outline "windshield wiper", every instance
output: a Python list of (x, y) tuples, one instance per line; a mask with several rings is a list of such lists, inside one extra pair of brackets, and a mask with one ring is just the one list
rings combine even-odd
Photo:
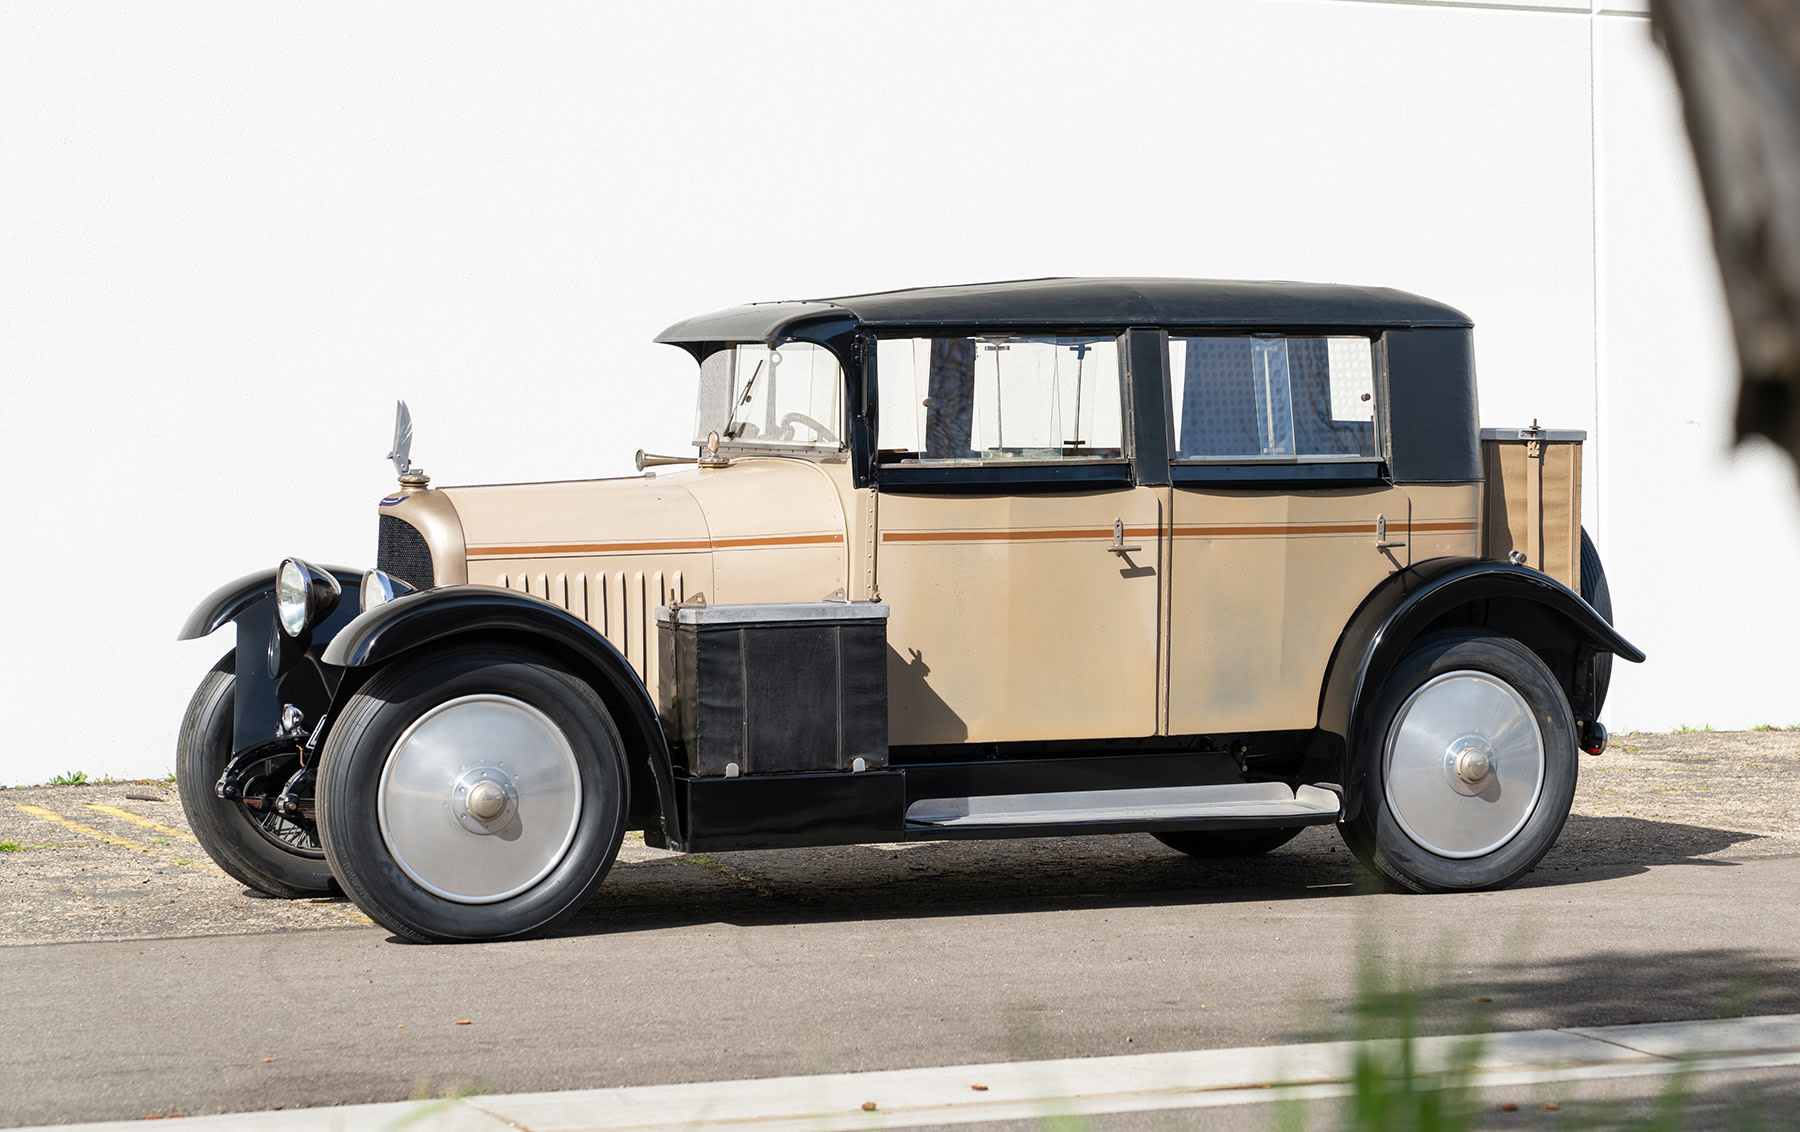
[(758, 363), (746, 383), (740, 396), (736, 399), (731, 407), (725, 426), (721, 434), (724, 439), (735, 439), (734, 427), (739, 409), (750, 401), (754, 384), (762, 369), (766, 359), (761, 359)]

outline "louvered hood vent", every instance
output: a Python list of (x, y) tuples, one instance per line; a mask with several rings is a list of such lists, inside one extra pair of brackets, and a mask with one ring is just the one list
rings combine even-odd
[(434, 584), (433, 565), (428, 545), (420, 531), (400, 518), (389, 514), (381, 514), (379, 518), (377, 568), (420, 590), (431, 588)]

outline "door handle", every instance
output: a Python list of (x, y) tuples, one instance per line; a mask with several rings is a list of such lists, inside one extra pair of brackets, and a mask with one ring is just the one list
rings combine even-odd
[(1122, 555), (1142, 551), (1142, 547), (1138, 545), (1127, 546), (1124, 542), (1124, 530), (1122, 518), (1116, 518), (1114, 526), (1113, 539), (1112, 543), (1106, 548), (1108, 552)]
[(1388, 541), (1385, 516), (1379, 513), (1376, 522), (1376, 549), (1383, 550), (1407, 546), (1405, 541)]

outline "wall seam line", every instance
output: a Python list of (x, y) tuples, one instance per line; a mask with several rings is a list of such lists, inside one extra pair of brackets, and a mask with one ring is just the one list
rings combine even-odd
[(1335, 0), (1341, 3), (1356, 3), (1378, 5), (1446, 9), (1504, 11), (1530, 13), (1558, 16), (1582, 16), (1591, 19), (1597, 16), (1649, 20), (1649, 13), (1614, 10), (1597, 10), (1591, 5), (1575, 5), (1553, 7), (1524, 3), (1508, 3), (1503, 0)]
[[(1591, 269), (1593, 356), (1592, 366), (1593, 452), (1585, 471), (1592, 476), (1594, 507), (1592, 522), (1596, 540), (1603, 537), (1603, 458), (1605, 451), (1601, 416), (1605, 339), (1602, 323), (1602, 292), (1603, 282), (1601, 165), (1599, 154), (1601, 123), (1598, 28), (1598, 14), (1590, 12), (1588, 24), (1590, 55), (1590, 181)], [(1600, 0), (1594, 0), (1594, 8), (1598, 8)]]

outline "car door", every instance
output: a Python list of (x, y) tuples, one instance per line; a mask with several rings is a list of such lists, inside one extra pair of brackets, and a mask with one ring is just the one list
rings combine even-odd
[(1174, 333), (1168, 339), (1169, 406), (1174, 435), (1168, 680), (1169, 732), (1176, 734), (1305, 729), (1316, 725), (1321, 682), (1332, 651), (1353, 610), (1385, 576), (1408, 565), (1409, 494), (1386, 479), (1378, 439), (1377, 339), (1355, 334)]
[(1161, 560), (1167, 518), (1165, 494), (1136, 484), (1129, 460), (1122, 336), (1112, 333), (981, 332), (882, 337), (875, 348), (879, 405), (876, 576), (880, 598), (889, 605), (890, 742), (898, 746), (1142, 736), (1156, 733)]

